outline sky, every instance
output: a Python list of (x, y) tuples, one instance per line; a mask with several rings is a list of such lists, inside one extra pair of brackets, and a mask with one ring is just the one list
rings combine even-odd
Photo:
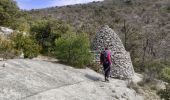
[(36, 9), (50, 7), (60, 6), (69, 5), (75, 4), (86, 3), (96, 1), (104, 1), (102, 0), (15, 0), (20, 8), (23, 9), (28, 10), (32, 9)]

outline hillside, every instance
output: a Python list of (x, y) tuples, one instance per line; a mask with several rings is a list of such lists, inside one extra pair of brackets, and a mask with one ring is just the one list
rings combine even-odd
[[(163, 99), (168, 100), (170, 97), (170, 36), (170, 0), (105, 0), (102, 2), (94, 2), (86, 4), (81, 4), (59, 7), (54, 7), (42, 9), (35, 9), (28, 11), (20, 10), (15, 0), (0, 0), (0, 27), (0, 60), (8, 60), (0, 62), (0, 75), (1, 79), (0, 84), (0, 99), (5, 100), (33, 100), (50, 99), (54, 100), (58, 99), (87, 100), (102, 99), (100, 100), (111, 99), (125, 99), (134, 100), (138, 99), (155, 100), (159, 100), (158, 94)], [(110, 51), (111, 49), (112, 66), (111, 73), (114, 78), (110, 80), (110, 83), (102, 82), (103, 76), (97, 72), (101, 72), (98, 63), (93, 62), (99, 60), (101, 50), (103, 50), (107, 45)], [(129, 82), (129, 80), (118, 80), (121, 79), (131, 79), (132, 75), (139, 75), (134, 72), (141, 73), (143, 76), (142, 81), (136, 84)], [(40, 55), (51, 57), (58, 60), (64, 64), (60, 64), (55, 62), (31, 59)], [(24, 59), (16, 59), (21, 55)], [(80, 69), (73, 69), (75, 68), (82, 68)]]
[[(143, 94), (137, 94), (136, 91), (131, 88), (127, 88), (128, 82), (128, 80), (125, 80), (111, 79), (110, 82), (111, 83), (103, 82), (103, 75), (99, 74), (95, 72), (90, 69), (75, 69), (69, 66), (64, 65), (57, 63), (53, 63), (45, 61), (40, 60), (18, 59), (12, 59), (14, 60), (1, 61), (0, 64), (0, 74), (1, 78), (0, 85), (0, 99), (3, 100), (95, 100), (114, 100), (143, 100), (144, 96), (141, 95)], [(134, 78), (138, 81), (140, 80), (140, 79), (139, 75)], [(5, 63), (5, 67), (3, 67), (4, 62)]]
[(145, 60), (154, 60), (158, 59), (165, 64), (170, 64), (169, 60), (170, 58), (169, 52), (170, 46), (169, 47), (170, 41), (169, 39), (170, 35), (168, 34), (170, 31), (170, 0), (106, 0), (102, 2), (95, 2), (87, 4), (83, 4), (73, 5), (61, 7), (55, 7), (43, 9), (36, 10), (34, 9), (28, 12), (31, 20), (35, 20), (52, 18), (58, 20), (63, 20), (68, 23), (78, 32), (84, 32), (89, 34), (90, 40), (92, 42), (96, 32), (97, 32), (105, 25), (109, 25), (109, 27), (113, 29), (119, 35), (123, 42), (126, 50), (131, 53), (132, 59), (135, 65), (139, 67), (138, 58), (140, 63), (140, 65), (144, 66)]
[(131, 26), (135, 32), (139, 32), (141, 33), (143, 29), (144, 28), (148, 26), (158, 33), (160, 33), (155, 30), (159, 27), (159, 31), (160, 31), (164, 30), (165, 32), (169, 31), (168, 25), (169, 26), (170, 1), (168, 0), (106, 0), (103, 2), (95, 2), (87, 4), (80, 4), (61, 7), (55, 7), (43, 9), (36, 10), (32, 10), (28, 13), (34, 18), (40, 18), (51, 17), (57, 19), (61, 19), (66, 21), (70, 23), (75, 27), (77, 31), (84, 31), (90, 34), (95, 33), (97, 32), (100, 27), (106, 24), (117, 30), (115, 31), (121, 34), (121, 28), (123, 27), (124, 21), (129, 25), (127, 26)]

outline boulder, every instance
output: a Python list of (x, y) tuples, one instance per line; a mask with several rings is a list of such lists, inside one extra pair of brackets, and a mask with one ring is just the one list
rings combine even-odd
[(6, 36), (12, 33), (13, 31), (13, 30), (6, 27), (0, 27), (0, 35), (2, 35)]

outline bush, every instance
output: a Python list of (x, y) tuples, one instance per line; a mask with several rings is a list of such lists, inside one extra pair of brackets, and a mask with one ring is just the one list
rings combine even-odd
[(69, 31), (71, 30), (70, 26), (62, 21), (61, 21), (50, 19), (46, 20), (39, 20), (33, 23), (32, 22), (31, 29), (32, 30), (30, 30), (35, 39), (40, 46), (42, 46), (43, 49), (42, 49), (41, 53), (46, 54), (50, 54), (52, 51), (53, 53), (53, 51), (55, 47), (55, 40), (60, 37), (61, 37), (61, 35), (65, 34)]
[(27, 21), (24, 17), (20, 17), (22, 18), (18, 18), (13, 21), (13, 24), (11, 24), (11, 28), (15, 30), (17, 30), (21, 32), (29, 32), (30, 28), (30, 27)]
[(39, 45), (38, 45), (28, 36), (24, 35), (21, 33), (13, 33), (13, 35), (12, 33), (10, 37), (11, 39), (14, 43), (15, 44), (14, 49), (21, 51), (23, 51), (25, 59), (26, 58), (31, 58), (36, 57), (39, 53), (39, 49), (40, 51), (39, 47), (40, 49)]
[(137, 72), (140, 72), (141, 70), (141, 66), (139, 66), (140, 64), (141, 63), (139, 58), (136, 58), (132, 59), (133, 61), (134, 70)]
[(17, 51), (13, 50), (14, 46), (14, 43), (10, 40), (2, 36), (0, 36), (0, 57), (7, 59), (7, 58), (11, 58), (15, 57), (16, 54), (17, 56)]
[(0, 36), (0, 46), (1, 44), (0, 49), (1, 51), (10, 50), (12, 47), (13, 49), (14, 44), (13, 46), (12, 41), (9, 40), (2, 36)]
[(166, 89), (162, 90), (161, 89), (158, 93), (158, 96), (159, 94), (161, 98), (165, 100), (169, 100), (170, 98), (170, 86), (168, 85), (167, 84)]
[(14, 19), (18, 18), (15, 16), (19, 13), (19, 9), (15, 1), (13, 0), (0, 0), (0, 17), (1, 15), (0, 20), (0, 26), (9, 26), (13, 23)]
[(77, 35), (78, 34), (73, 33), (69, 33), (62, 36), (62, 37), (56, 40), (56, 54), (57, 58), (61, 60), (63, 62), (67, 64), (69, 64), (79, 68), (83, 68), (87, 65), (89, 65), (92, 60), (92, 57), (90, 51), (89, 53), (90, 49), (89, 41), (86, 34), (82, 33)]
[(159, 75), (163, 68), (167, 67), (166, 66), (158, 61), (159, 60), (153, 60), (155, 61), (148, 62), (145, 64), (146, 68), (145, 67), (145, 72), (147, 75), (147, 76), (146, 80), (149, 81), (159, 77)]
[(163, 69), (160, 74), (160, 78), (165, 81), (169, 83), (170, 83), (170, 68), (168, 67), (167, 67)]
[(170, 13), (170, 6), (166, 8), (167, 12)]

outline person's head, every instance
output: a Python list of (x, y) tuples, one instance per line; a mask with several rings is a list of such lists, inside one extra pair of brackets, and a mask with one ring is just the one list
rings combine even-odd
[(105, 50), (108, 50), (108, 47), (105, 47)]

